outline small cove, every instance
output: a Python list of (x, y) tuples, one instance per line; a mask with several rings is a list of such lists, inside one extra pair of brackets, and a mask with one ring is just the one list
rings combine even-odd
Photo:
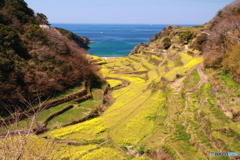
[[(116, 57), (127, 56), (130, 52), (137, 44), (142, 43), (149, 43), (149, 38), (153, 36), (157, 33), (161, 31), (166, 25), (134, 24), (52, 24), (53, 27), (57, 27), (61, 28), (66, 29), (82, 37), (88, 37), (92, 41), (97, 42), (89, 44), (90, 49), (88, 51), (89, 54), (98, 56), (103, 57)], [(180, 25), (183, 26), (193, 26), (191, 25)]]

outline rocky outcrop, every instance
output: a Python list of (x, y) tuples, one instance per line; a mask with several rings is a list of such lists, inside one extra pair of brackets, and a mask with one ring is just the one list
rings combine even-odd
[(179, 27), (181, 26), (170, 25), (164, 28), (163, 29), (163, 30), (152, 37), (150, 39), (151, 43), (152, 42), (156, 40), (164, 37), (169, 36), (172, 31), (172, 30), (177, 29), (181, 28)]
[[(135, 54), (137, 54), (143, 52), (146, 48), (151, 49), (168, 49), (171, 45), (172, 32), (173, 33), (174, 33), (173, 35), (177, 34), (171, 31), (178, 29), (181, 27), (179, 26), (170, 25), (166, 27), (163, 30), (152, 37), (150, 38), (150, 42), (147, 44), (141, 43), (134, 47), (135, 48), (131, 51), (130, 55)], [(153, 43), (157, 44), (154, 46), (152, 46), (152, 42)], [(161, 40), (160, 41), (156, 42), (157, 40)]]
[(136, 46), (134, 48), (130, 53), (130, 55), (135, 54), (141, 53), (144, 49), (144, 48), (148, 46), (147, 44), (141, 43)]

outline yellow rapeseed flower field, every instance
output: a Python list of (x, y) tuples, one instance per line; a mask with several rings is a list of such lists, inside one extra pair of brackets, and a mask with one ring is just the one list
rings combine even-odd
[(111, 88), (115, 87), (122, 84), (122, 81), (118, 80), (108, 79), (107, 81), (109, 84)]
[(185, 53), (179, 52), (177, 53), (181, 56), (181, 60), (184, 65), (188, 63), (189, 61), (193, 59), (193, 57)]
[(122, 154), (111, 148), (108, 148), (104, 147), (106, 148), (101, 148), (97, 150), (92, 151), (92, 152), (85, 155), (81, 157), (81, 160), (122, 160), (125, 158), (122, 155)]
[[(132, 115), (125, 118), (121, 123), (111, 130), (110, 134), (113, 140), (120, 145), (129, 144), (135, 145), (140, 142), (143, 138), (149, 134), (154, 127), (155, 125), (155, 121), (157, 113), (159, 107), (165, 105), (166, 100), (164, 95), (161, 91), (157, 91), (157, 92), (153, 94), (149, 97), (144, 99), (144, 101), (140, 101), (135, 105), (134, 109), (130, 114)], [(145, 93), (150, 92), (149, 90)]]
[(145, 58), (141, 58), (141, 61), (143, 65), (150, 69), (153, 69), (158, 68), (156, 66), (152, 64)]

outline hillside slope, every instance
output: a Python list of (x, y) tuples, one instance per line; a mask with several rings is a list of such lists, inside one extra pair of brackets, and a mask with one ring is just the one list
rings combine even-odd
[[(200, 52), (190, 49), (186, 49), (184, 45), (180, 53), (177, 49), (168, 49), (167, 51), (155, 52), (146, 48), (140, 53), (120, 58), (112, 58), (105, 60), (99, 59), (99, 63), (106, 62), (102, 66), (102, 73), (113, 88), (112, 94), (113, 102), (109, 108), (98, 118), (71, 126), (51, 131), (45, 134), (48, 138), (53, 138), (57, 141), (67, 142), (71, 139), (73, 144), (84, 145), (98, 145), (98, 149), (78, 156), (82, 159), (111, 159), (111, 152), (106, 153), (103, 157), (99, 158), (100, 150), (107, 147), (113, 147), (118, 154), (113, 159), (134, 159), (134, 157), (143, 157), (151, 159), (219, 159), (222, 157), (210, 157), (210, 152), (239, 152), (239, 143), (235, 143), (240, 137), (239, 115), (240, 111), (240, 100), (238, 96), (240, 89), (240, 85), (236, 83), (227, 75), (203, 68), (203, 59), (197, 56)], [(122, 88), (114, 88), (120, 84)], [(225, 157), (225, 159), (231, 159), (231, 157)], [(124, 157), (120, 156), (125, 153)]]
[(236, 82), (240, 83), (239, 56), (240, 21), (240, 1), (236, 0), (222, 9), (218, 11), (215, 17), (205, 25), (208, 29), (202, 35), (198, 37), (198, 44), (199, 48), (203, 53), (205, 59), (204, 63), (205, 67), (222, 68), (224, 72), (230, 75)]
[(26, 103), (34, 105), (34, 104), (39, 103), (39, 100), (43, 100), (61, 92), (72, 86), (80, 83), (84, 81), (89, 81), (89, 82), (98, 77), (95, 73), (97, 69), (96, 66), (90, 63), (85, 54), (87, 46), (89, 40), (86, 38), (79, 37), (72, 33), (62, 29), (56, 29), (49, 26), (46, 15), (39, 13), (35, 14), (32, 9), (28, 8), (27, 4), (22, 0), (1, 0), (0, 3), (0, 75), (0, 95), (1, 99), (0, 108), (0, 115), (6, 114), (6, 106), (8, 106), (8, 110), (15, 110), (27, 108)]

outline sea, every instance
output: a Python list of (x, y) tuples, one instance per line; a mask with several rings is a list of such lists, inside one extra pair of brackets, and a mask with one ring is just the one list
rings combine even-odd
[[(88, 54), (94, 55), (102, 57), (118, 57), (127, 56), (136, 45), (140, 43), (148, 43), (151, 37), (159, 32), (168, 25), (146, 24), (53, 24), (50, 26), (62, 28), (70, 31), (82, 37), (88, 37), (90, 40), (96, 42), (89, 44), (90, 49), (88, 50)], [(193, 25), (179, 25), (183, 27), (188, 26), (195, 26)]]

